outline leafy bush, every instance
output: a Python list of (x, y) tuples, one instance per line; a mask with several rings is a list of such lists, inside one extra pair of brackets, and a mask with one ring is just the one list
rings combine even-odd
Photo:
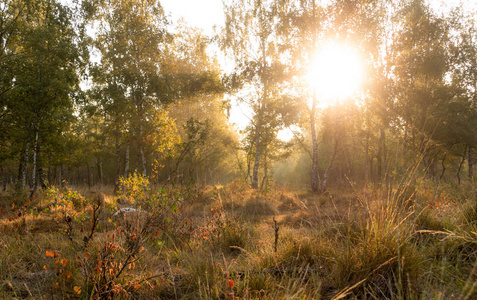
[(51, 186), (41, 192), (40, 196), (40, 200), (45, 204), (53, 208), (69, 206), (73, 206), (77, 210), (84, 208), (85, 204), (85, 198), (76, 191), (74, 191), (67, 187), (61, 189), (54, 186)]
[(119, 197), (129, 202), (134, 202), (143, 200), (147, 197), (150, 190), (150, 182), (147, 176), (144, 176), (136, 171), (132, 174), (131, 174), (126, 178), (120, 176), (119, 191)]

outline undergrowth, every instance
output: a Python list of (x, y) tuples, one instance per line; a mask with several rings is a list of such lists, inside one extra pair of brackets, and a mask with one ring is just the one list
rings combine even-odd
[(252, 190), (242, 183), (211, 187), (189, 186), (155, 186), (138, 173), (123, 179), (116, 195), (99, 190), (92, 194), (73, 187), (49, 187), (34, 198), (23, 200), (6, 193), (1, 207), (0, 226), (3, 236), (0, 240), (0, 298), (5, 299), (21, 298), (94, 299), (372, 299), (472, 299), (477, 297), (474, 281), (477, 277), (477, 203), (474, 195), (465, 190), (460, 193), (458, 188), (423, 186), (397, 199), (389, 191), (369, 190), (332, 191), (321, 196), (278, 189), (263, 192)]

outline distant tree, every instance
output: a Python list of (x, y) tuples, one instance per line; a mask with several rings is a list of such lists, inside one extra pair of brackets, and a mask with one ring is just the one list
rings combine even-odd
[(453, 99), (453, 92), (446, 82), (446, 75), (449, 70), (449, 26), (446, 20), (435, 15), (423, 0), (415, 0), (408, 3), (401, 8), (397, 16), (402, 20), (402, 24), (393, 47), (394, 54), (392, 62), (395, 66), (393, 74), (396, 82), (396, 108), (403, 122), (405, 151), (416, 150), (421, 155), (430, 176), (435, 176), (435, 156), (431, 155), (431, 150), (439, 151), (431, 140), (439, 133), (442, 117), (439, 113), (441, 107), (445, 107)]
[(253, 154), (251, 181), (251, 188), (258, 188), (260, 167), (268, 146), (276, 137), (276, 133), (281, 125), (277, 109), (281, 99), (279, 85), (287, 74), (283, 57), (280, 57), (280, 42), (278, 32), (278, 3), (271, 1), (243, 0), (237, 0), (225, 4), (226, 23), (221, 36), (222, 49), (232, 56), (236, 66), (232, 77), (233, 83), (241, 87), (236, 97), (250, 106), (253, 112), (251, 130), (248, 130), (250, 143), (246, 144), (248, 153)]
[[(464, 12), (458, 9), (453, 12), (448, 21), (454, 34), (451, 34), (451, 40), (449, 52), (450, 68), (448, 72), (449, 82), (454, 90), (453, 98), (449, 105), (442, 107), (441, 113), (444, 117), (441, 123), (443, 128), (442, 132), (438, 138), (443, 142), (448, 151), (451, 151), (455, 145), (460, 144), (464, 154), (459, 153), (460, 157), (467, 156), (468, 177), (473, 183), (474, 177), (474, 166), (475, 162), (474, 151), (477, 146), (477, 31), (474, 14), (465, 15)], [(460, 177), (458, 173), (459, 181)]]
[(116, 169), (117, 179), (121, 174), (120, 169), (120, 147), (121, 139), (126, 143), (125, 168), (127, 174), (129, 163), (129, 146), (134, 138), (139, 153), (141, 173), (146, 176), (147, 170), (144, 128), (148, 118), (148, 114), (171, 100), (164, 82), (164, 73), (162, 69), (169, 37), (166, 29), (167, 21), (159, 1), (153, 0), (129, 1), (112, 0), (101, 2), (97, 9), (95, 20), (99, 23), (98, 33), (95, 44), (101, 55), (101, 63), (94, 67), (94, 81), (98, 88), (98, 94), (99, 104), (108, 116), (107, 119), (114, 132), (117, 164)]
[(222, 182), (234, 176), (234, 156), (237, 146), (237, 137), (227, 118), (228, 103), (224, 98), (225, 91), (218, 62), (216, 58), (208, 53), (210, 41), (199, 29), (190, 27), (181, 22), (177, 25), (173, 44), (174, 54), (169, 61), (178, 79), (177, 83), (181, 92), (174, 103), (168, 106), (168, 116), (174, 120), (175, 126), (180, 137), (180, 141), (176, 146), (174, 155), (162, 162), (164, 164), (167, 178), (178, 177), (187, 182), (210, 184)]

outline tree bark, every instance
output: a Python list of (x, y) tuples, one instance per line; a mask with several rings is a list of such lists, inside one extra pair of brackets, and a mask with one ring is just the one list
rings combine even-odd
[(98, 182), (101, 187), (103, 184), (103, 169), (102, 171), (103, 162), (102, 162), (100, 157), (97, 158), (98, 178)]
[[(318, 143), (316, 133), (316, 127), (315, 123), (316, 113), (317, 99), (316, 90), (314, 90), (313, 95), (311, 111), (310, 116), (310, 122), (312, 141), (312, 164), (311, 185), (312, 191), (314, 194), (318, 193), (321, 189), (320, 182), (321, 180), (319, 175), (318, 166)], [(318, 34), (317, 30), (317, 26), (315, 26), (315, 30), (312, 36), (313, 41), (313, 45), (316, 45), (317, 41)], [(313, 20), (315, 20), (315, 1), (313, 0), (312, 5), (312, 12)]]
[(256, 148), (255, 155), (254, 165), (253, 170), (251, 187), (254, 189), (258, 189), (258, 177), (260, 161), (261, 141), (261, 115), (258, 115), (259, 119), (257, 121), (258, 123), (256, 127), (255, 148)]
[(115, 139), (115, 146), (116, 166), (116, 171), (115, 182), (114, 191), (117, 192), (119, 187), (119, 181), (120, 175), (121, 169), (120, 171), (121, 165), (120, 147), (119, 140), (119, 130), (116, 126)]
[(61, 163), (59, 170), (59, 187), (62, 188), (63, 184), (63, 166)]
[(442, 159), (441, 163), (442, 169), (442, 171), (439, 179), (442, 180), (443, 177), (445, 173), (446, 169), (445, 160), (446, 160), (447, 152)]
[(37, 170), (38, 178), (40, 182), (40, 186), (43, 190), (44, 189), (47, 187), (47, 178), (45, 177), (46, 175), (43, 169), (43, 165), (42, 158), (40, 154), (41, 153), (41, 149), (40, 145), (38, 145), (37, 154)]
[(318, 145), (316, 133), (315, 117), (316, 113), (316, 95), (314, 95), (313, 98), (311, 111), (310, 118), (310, 122), (312, 141), (312, 165), (311, 184), (312, 192), (316, 194), (321, 190), (320, 183), (320, 178), (318, 170)]
[(261, 188), (263, 189), (268, 187), (268, 169), (267, 158), (268, 154), (267, 147), (265, 147), (265, 150), (263, 158), (264, 158), (264, 175), (262, 179)]
[(328, 174), (329, 169), (331, 168), (333, 164), (336, 157), (338, 151), (339, 143), (337, 134), (335, 134), (335, 139), (334, 150), (332, 156), (328, 165), (323, 174), (323, 181), (320, 187), (320, 192), (323, 193), (326, 191)]
[(129, 166), (130, 150), (130, 143), (128, 139), (126, 146), (125, 157), (124, 178), (126, 178), (128, 177), (129, 170)]
[(87, 163), (87, 181), (88, 189), (92, 188), (91, 187), (91, 181), (90, 170), (89, 163)]
[(143, 139), (143, 132), (142, 115), (140, 115), (139, 118), (139, 150), (141, 162), (142, 170), (143, 177), (147, 175), (146, 165), (146, 162), (144, 150)]
[(38, 145), (39, 129), (37, 128), (36, 127), (35, 134), (34, 148), (33, 157), (32, 175), (31, 192), (30, 197), (33, 196), (34, 191), (37, 185), (36, 178), (37, 157), (38, 151)]
[(22, 186), (21, 184), (22, 189), (25, 189), (26, 185), (27, 174), (28, 158), (29, 154), (30, 142), (27, 142), (26, 146), (25, 147), (23, 159), (23, 163), (20, 163)]
[(464, 154), (462, 157), (462, 159), (460, 163), (457, 171), (457, 176), (459, 186), (461, 183), (460, 173), (462, 169), (462, 167), (466, 158), (467, 154), (467, 149), (465, 149)]
[(368, 185), (369, 173), (369, 146), (370, 132), (369, 121), (368, 124), (366, 132), (366, 136), (365, 153), (365, 191)]
[(385, 131), (382, 125), (380, 129), (379, 145), (377, 163), (377, 173), (378, 181), (382, 183), (383, 175), (383, 171), (386, 172), (385, 170), (386, 160), (386, 156), (385, 135)]
[(469, 181), (472, 182), (473, 182), (474, 175), (473, 164), (474, 164), (473, 159), (473, 151), (472, 147), (469, 146), (468, 153), (468, 173)]

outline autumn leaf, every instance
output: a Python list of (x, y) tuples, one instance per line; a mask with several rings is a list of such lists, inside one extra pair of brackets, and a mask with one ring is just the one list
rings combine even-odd
[(229, 280), (228, 282), (228, 286), (231, 288), (235, 287), (234, 286), (234, 281), (233, 280)]
[(73, 289), (75, 293), (79, 295), (81, 292), (81, 287), (77, 286), (73, 286), (75, 287)]
[(68, 259), (63, 259), (60, 261), (64, 268), (66, 266), (67, 260)]

